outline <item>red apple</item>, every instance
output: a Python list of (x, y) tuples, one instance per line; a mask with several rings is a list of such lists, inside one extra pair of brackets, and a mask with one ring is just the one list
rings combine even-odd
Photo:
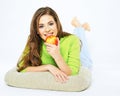
[(45, 41), (47, 43), (51, 44), (58, 45), (58, 41), (56, 36), (51, 35), (47, 37)]

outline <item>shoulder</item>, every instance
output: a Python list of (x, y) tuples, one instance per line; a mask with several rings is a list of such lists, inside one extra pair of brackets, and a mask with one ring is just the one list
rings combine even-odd
[(76, 35), (72, 34), (68, 36), (68, 39), (72, 40), (70, 39), (74, 40), (72, 39), (76, 40), (80, 40), (79, 39)]
[(80, 39), (75, 35), (71, 34), (71, 35), (66, 36), (60, 39), (60, 44), (64, 45), (65, 46), (69, 46), (82, 44), (80, 43)]
[(72, 34), (69, 35), (64, 37), (59, 40), (62, 41), (68, 41), (69, 42), (80, 41), (80, 40), (76, 35)]

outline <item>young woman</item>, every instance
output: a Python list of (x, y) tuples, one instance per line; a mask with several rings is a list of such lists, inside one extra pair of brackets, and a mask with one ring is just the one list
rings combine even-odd
[[(30, 30), (30, 34), (25, 48), (17, 64), (18, 68), (18, 72), (42, 72), (49, 71), (54, 76), (57, 81), (62, 82), (66, 82), (67, 79), (68, 81), (68, 76), (71, 75), (77, 75), (79, 72), (81, 65), (80, 61), (80, 57), (81, 43), (78, 37), (72, 34), (65, 32), (63, 32), (61, 24), (56, 12), (52, 9), (49, 7), (41, 7), (43, 8), (39, 8), (34, 14), (31, 23)], [(51, 35), (56, 36), (58, 41), (58, 45), (56, 45), (50, 44), (45, 42), (46, 38)]]

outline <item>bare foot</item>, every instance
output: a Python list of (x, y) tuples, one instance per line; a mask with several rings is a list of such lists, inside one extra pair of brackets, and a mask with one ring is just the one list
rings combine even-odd
[(71, 22), (71, 24), (75, 27), (81, 27), (81, 25), (79, 21), (76, 17), (74, 17)]
[(76, 18), (78, 17), (74, 17), (71, 22), (71, 24), (75, 27), (81, 27), (86, 31), (90, 31), (90, 25), (88, 23), (84, 23), (81, 25), (78, 19)]
[(88, 23), (84, 23), (83, 25), (82, 23), (82, 27), (87, 31), (90, 31), (90, 27)]

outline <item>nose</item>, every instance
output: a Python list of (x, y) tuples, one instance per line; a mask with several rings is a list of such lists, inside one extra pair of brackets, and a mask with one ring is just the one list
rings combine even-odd
[(48, 32), (50, 31), (50, 27), (48, 26), (46, 26), (45, 31)]

